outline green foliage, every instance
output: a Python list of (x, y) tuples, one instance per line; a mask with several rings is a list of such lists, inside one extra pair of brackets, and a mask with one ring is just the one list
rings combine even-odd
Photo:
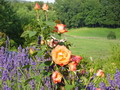
[(69, 28), (74, 27), (81, 27), (85, 26), (96, 27), (100, 26), (103, 27), (120, 27), (120, 20), (119, 22), (120, 17), (119, 12), (120, 14), (120, 2), (119, 0), (113, 1), (115, 0), (73, 0), (75, 1), (71, 0), (56, 0), (55, 4), (55, 8), (57, 15), (58, 19), (65, 23)]
[(0, 9), (1, 7), (0, 12), (0, 32), (2, 32), (6, 34), (10, 39), (12, 39), (19, 44), (22, 43), (22, 38), (20, 38), (20, 36), (23, 31), (21, 26), (21, 22), (20, 24), (19, 19), (16, 15), (16, 14), (12, 8), (9, 2), (8, 2), (4, 0), (0, 0)]
[(5, 46), (6, 34), (1, 32), (0, 33), (0, 46)]
[(115, 60), (120, 61), (120, 44), (116, 44), (115, 46), (114, 44), (111, 50), (113, 60)]

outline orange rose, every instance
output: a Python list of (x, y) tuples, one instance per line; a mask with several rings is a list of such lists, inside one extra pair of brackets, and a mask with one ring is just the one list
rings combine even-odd
[(77, 64), (78, 63), (72, 62), (68, 64), (70, 72), (71, 71), (76, 71), (77, 67), (76, 68)]
[(54, 73), (53, 71), (52, 78), (54, 83), (56, 84), (61, 82), (63, 76), (62, 75), (62, 74), (57, 71), (55, 71)]
[(43, 4), (42, 9), (46, 11), (48, 10), (49, 6), (47, 4)]
[(69, 50), (64, 46), (57, 45), (54, 49), (53, 48), (51, 55), (52, 53), (52, 58), (55, 63), (61, 66), (63, 66), (69, 63), (70, 61), (71, 51)]
[(35, 10), (39, 10), (40, 8), (40, 6), (37, 2), (34, 8)]
[(62, 24), (58, 24), (55, 26), (56, 30), (54, 30), (54, 32), (63, 33), (68, 31), (65, 29), (66, 25)]
[(99, 69), (96, 74), (96, 76), (104, 77), (104, 73), (103, 70)]
[(79, 61), (83, 59), (81, 58), (83, 57), (75, 55), (71, 55), (71, 60), (77, 63), (81, 62)]

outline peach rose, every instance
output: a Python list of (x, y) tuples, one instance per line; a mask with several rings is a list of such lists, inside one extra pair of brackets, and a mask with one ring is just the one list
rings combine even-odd
[(34, 8), (35, 10), (39, 10), (40, 8), (40, 6), (37, 2)]
[(73, 61), (77, 63), (81, 62), (79, 61), (83, 59), (81, 58), (83, 57), (75, 55), (71, 55), (71, 61)]
[(76, 71), (77, 67), (76, 68), (77, 64), (78, 63), (72, 62), (71, 61), (68, 65), (69, 69), (69, 71)]
[(64, 46), (57, 45), (54, 49), (53, 48), (51, 55), (52, 53), (52, 60), (57, 64), (61, 66), (63, 66), (69, 63), (70, 61), (71, 51), (69, 50)]
[(55, 71), (54, 73), (53, 71), (52, 78), (54, 83), (56, 84), (61, 82), (62, 78), (63, 77), (61, 73), (57, 71)]
[(43, 3), (42, 9), (46, 11), (48, 10), (49, 6), (45, 3), (44, 5)]
[(66, 25), (62, 24), (58, 24), (55, 26), (56, 30), (54, 30), (54, 32), (63, 33), (68, 31), (65, 29)]
[(103, 70), (99, 69), (96, 74), (96, 76), (104, 77), (104, 73)]

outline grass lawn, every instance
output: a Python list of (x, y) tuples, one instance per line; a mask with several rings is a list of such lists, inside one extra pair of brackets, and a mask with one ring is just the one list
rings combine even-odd
[[(81, 28), (77, 29), (72, 29), (68, 31), (70, 32), (65, 33), (65, 37), (66, 36), (68, 41), (72, 43), (72, 47), (70, 48), (73, 54), (85, 56), (89, 57), (98, 58), (104, 58), (110, 56), (110, 52), (113, 45), (116, 44), (120, 44), (120, 28), (116, 29), (100, 28)], [(115, 40), (109, 40), (106, 38), (107, 34), (111, 31), (114, 31), (116, 33), (117, 39)]]
[(66, 34), (71, 35), (85, 37), (101, 37), (106, 38), (109, 32), (113, 31), (114, 32), (115, 32), (117, 39), (120, 39), (120, 28), (112, 29), (114, 28), (80, 28), (76, 29), (70, 29), (68, 33)]

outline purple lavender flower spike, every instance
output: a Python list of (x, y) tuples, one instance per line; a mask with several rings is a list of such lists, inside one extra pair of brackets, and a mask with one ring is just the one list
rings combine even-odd
[(11, 88), (6, 85), (5, 85), (3, 89), (6, 90), (13, 90)]
[(18, 52), (22, 52), (22, 47), (23, 46), (19, 45), (18, 50)]
[(41, 43), (41, 36), (38, 36), (38, 45), (42, 44)]
[(106, 83), (101, 82), (99, 85), (100, 89), (102, 90), (106, 90), (107, 88), (105, 84)]
[(6, 70), (4, 70), (2, 74), (2, 80), (5, 81), (8, 79), (8, 71)]

